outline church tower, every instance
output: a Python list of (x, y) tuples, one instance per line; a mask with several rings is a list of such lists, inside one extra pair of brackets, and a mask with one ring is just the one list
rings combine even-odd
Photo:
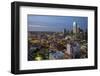
[(74, 20), (73, 25), (73, 33), (76, 34), (77, 32), (77, 24)]

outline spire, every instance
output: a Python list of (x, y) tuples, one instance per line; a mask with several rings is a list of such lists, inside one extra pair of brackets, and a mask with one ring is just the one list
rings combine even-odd
[(74, 20), (73, 25), (74, 28), (76, 26), (76, 22)]

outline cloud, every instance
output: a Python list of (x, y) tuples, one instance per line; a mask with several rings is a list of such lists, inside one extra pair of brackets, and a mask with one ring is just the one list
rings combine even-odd
[(47, 27), (49, 26), (43, 25), (29, 25), (29, 27)]

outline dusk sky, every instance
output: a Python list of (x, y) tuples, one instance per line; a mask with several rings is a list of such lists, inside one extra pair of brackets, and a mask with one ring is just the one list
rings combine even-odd
[(60, 32), (64, 30), (65, 29), (70, 30), (68, 31), (72, 30), (73, 22), (75, 21), (80, 28), (84, 30), (86, 30), (86, 29), (88, 25), (88, 17), (84, 17), (72, 16), (52, 16), (48, 15), (50, 16), (44, 15), (28, 15), (28, 31), (47, 31)]

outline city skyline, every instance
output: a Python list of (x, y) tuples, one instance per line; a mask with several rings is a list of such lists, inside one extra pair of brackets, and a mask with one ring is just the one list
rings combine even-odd
[(54, 16), (40, 15), (28, 15), (28, 31), (49, 31), (58, 32), (62, 32), (64, 28), (65, 29), (69, 31), (72, 30), (73, 26), (73, 22), (76, 22), (78, 27), (79, 27), (85, 31), (87, 29), (88, 23), (88, 17), (84, 17), (72, 16)]

